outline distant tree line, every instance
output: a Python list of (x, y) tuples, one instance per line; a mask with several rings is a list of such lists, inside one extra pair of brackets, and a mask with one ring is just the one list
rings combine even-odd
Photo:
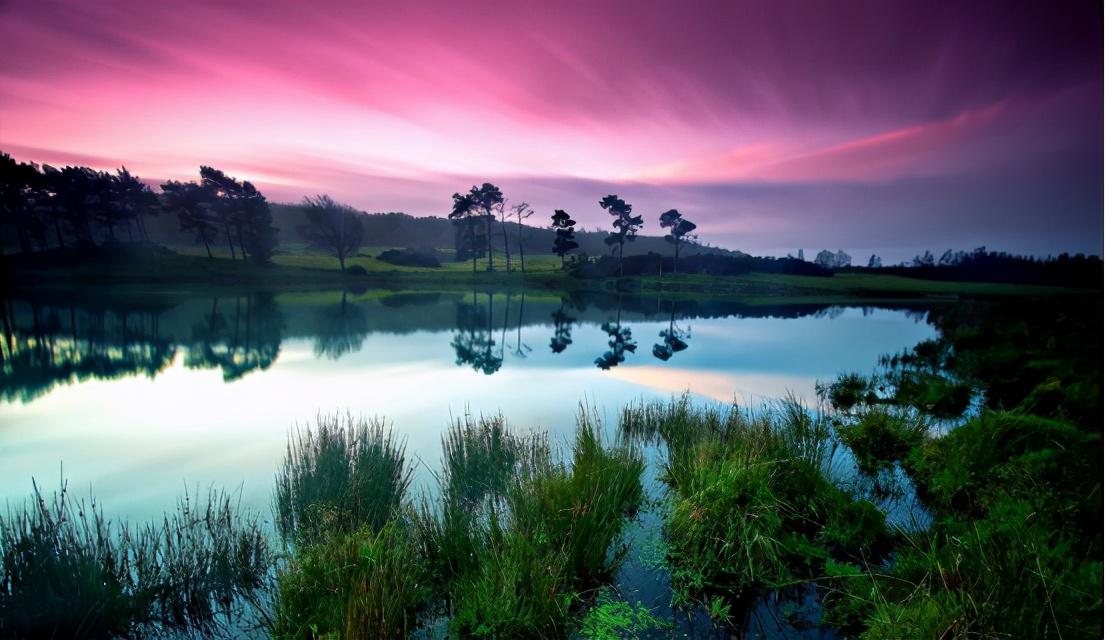
[(1042, 258), (1016, 255), (1004, 252), (989, 251), (984, 247), (979, 247), (970, 252), (946, 250), (938, 259), (928, 250), (904, 265), (873, 268), (878, 272), (926, 279), (1068, 286), (1072, 287), (1095, 288), (1102, 287), (1103, 265), (1101, 258), (1080, 253), (1072, 255), (1066, 253)]
[(18, 162), (5, 153), (0, 153), (0, 225), (11, 229), (23, 254), (55, 248), (87, 248), (122, 240), (149, 240), (146, 219), (165, 213), (177, 216), (181, 228), (205, 246), (210, 257), (213, 244), (226, 244), (233, 258), (239, 257), (261, 263), (268, 262), (278, 241), (267, 200), (251, 183), (237, 180), (212, 167), (200, 167), (200, 182), (165, 182), (159, 195), (124, 167), (113, 173), (77, 166), (69, 166), (59, 169), (46, 165)]

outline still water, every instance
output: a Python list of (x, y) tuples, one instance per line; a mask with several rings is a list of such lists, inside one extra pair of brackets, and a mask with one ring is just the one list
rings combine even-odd
[(427, 482), (440, 457), (440, 437), (452, 417), (502, 412), (515, 428), (548, 430), (556, 440), (567, 441), (581, 402), (613, 422), (624, 403), (690, 392), (695, 398), (756, 405), (790, 392), (813, 403), (815, 382), (849, 370), (870, 372), (882, 354), (900, 351), (935, 335), (921, 306), (752, 305), (607, 295), (574, 296), (506, 290), (421, 293), (372, 291), (267, 294), (263, 292), (69, 292), (3, 301), (3, 359), (0, 380), (0, 503), (16, 505), (31, 495), (33, 478), (48, 493), (65, 477), (74, 496), (94, 494), (108, 517), (136, 521), (157, 517), (183, 494), (213, 487), (239, 491), (244, 505), (268, 515), (273, 478), (292, 427), (310, 422), (317, 413), (339, 410), (386, 417), (406, 439), (408, 455), (419, 464), (417, 482)]

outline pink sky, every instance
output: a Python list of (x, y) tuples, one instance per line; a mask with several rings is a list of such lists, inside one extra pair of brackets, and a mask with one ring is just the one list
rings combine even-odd
[(0, 2), (0, 148), (21, 160), (127, 168), (150, 180), (193, 178), (200, 163), (255, 181), (272, 200), (293, 201), (322, 191), (365, 210), (445, 215), (452, 192), (484, 179), (500, 183), (511, 200), (527, 200), (543, 214), (562, 206), (589, 227), (607, 222), (595, 202), (609, 192), (624, 194), (649, 221), (672, 206), (699, 222), (703, 240), (752, 251), (834, 247), (895, 252), (986, 244), (1022, 252), (1102, 251), (1102, 18), (1094, 3), (939, 3), (683, 2), (477, 3), (237, 2), (231, 3), (47, 2)]

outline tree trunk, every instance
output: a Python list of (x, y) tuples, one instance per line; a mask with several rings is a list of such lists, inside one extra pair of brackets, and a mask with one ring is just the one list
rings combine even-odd
[(340, 251), (338, 253), (338, 257), (340, 264), (340, 270), (345, 273), (344, 257), (345, 259), (344, 252)]
[(506, 271), (510, 273), (511, 267), (511, 258), (509, 250), (509, 242), (506, 224), (505, 225), (505, 220), (501, 220), (501, 228), (503, 236), (506, 261)]
[(624, 241), (619, 243), (619, 276), (622, 277), (623, 275), (623, 257)]
[(674, 242), (675, 251), (673, 269), (673, 274), (677, 273), (677, 269), (679, 254), (679, 239), (675, 237)]
[(223, 225), (227, 240), (228, 245), (231, 255), (231, 260), (236, 260), (236, 256), (233, 241), (233, 237), (228, 223), (224, 221)]
[(519, 223), (519, 233), (518, 237), (519, 245), (519, 254), (520, 268), (522, 272), (525, 272), (524, 247), (523, 249), (523, 225), (521, 221), (521, 214), (520, 212)]
[(61, 228), (60, 222), (57, 217), (53, 218), (55, 233), (59, 248), (65, 248), (64, 237)]
[(209, 259), (212, 259), (213, 257), (211, 250), (210, 245), (206, 237), (207, 236), (202, 236), (206, 252)]
[(485, 213), (487, 247), (487, 266), (486, 270), (490, 272), (494, 270), (493, 261), (493, 250), (491, 224), (492, 216), (489, 208)]

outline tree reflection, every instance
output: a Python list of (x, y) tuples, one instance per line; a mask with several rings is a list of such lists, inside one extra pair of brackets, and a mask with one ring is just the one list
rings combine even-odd
[(625, 361), (626, 353), (632, 353), (636, 351), (637, 345), (632, 338), (632, 332), (630, 328), (621, 326), (621, 295), (615, 322), (605, 322), (601, 328), (608, 336), (608, 344), (609, 350), (596, 359), (595, 363), (598, 368), (606, 370), (616, 366)]
[(144, 375), (152, 377), (171, 364), (177, 349), (172, 341), (160, 335), (160, 308), (125, 308), (110, 310), (104, 308), (80, 309), (72, 305), (54, 306), (33, 302), (17, 310), (12, 301), (4, 301), (0, 308), (4, 336), (0, 344), (0, 398), (6, 401), (20, 400), (26, 403), (45, 394), (57, 385), (92, 379), (113, 379), (128, 375)]
[(454, 348), (457, 366), (467, 365), (489, 376), (499, 370), (503, 362), (502, 354), (496, 354), (494, 348), (496, 343), (492, 337), (492, 313), (493, 297), (490, 291), (486, 292), (486, 310), (477, 303), (477, 292), (473, 290), (471, 303), (459, 302), (457, 310), (457, 330), (450, 345)]
[(367, 320), (360, 308), (347, 302), (347, 292), (343, 291), (340, 303), (325, 308), (316, 313), (314, 326), (315, 338), (314, 352), (316, 357), (326, 357), (335, 361), (346, 354), (360, 350), (368, 332)]
[(686, 339), (690, 339), (690, 326), (686, 329), (681, 329), (675, 325), (676, 311), (676, 305), (672, 303), (671, 308), (669, 327), (658, 334), (662, 339), (661, 343), (653, 345), (652, 353), (657, 358), (663, 361), (668, 361), (674, 354), (689, 348)]
[(562, 304), (552, 315), (554, 326), (554, 333), (551, 339), (550, 344), (551, 351), (555, 354), (563, 352), (568, 346), (572, 344), (572, 326), (577, 319), (568, 315), (564, 312), (564, 304), (562, 299)]
[(212, 300), (212, 312), (206, 316), (204, 322), (193, 327), (193, 340), (185, 359), (185, 366), (196, 369), (217, 368), (222, 370), (224, 381), (237, 380), (251, 371), (268, 369), (276, 360), (279, 355), (284, 325), (282, 315), (271, 293), (261, 292), (242, 297), (234, 297), (233, 310), (224, 315), (220, 310), (218, 298)]

